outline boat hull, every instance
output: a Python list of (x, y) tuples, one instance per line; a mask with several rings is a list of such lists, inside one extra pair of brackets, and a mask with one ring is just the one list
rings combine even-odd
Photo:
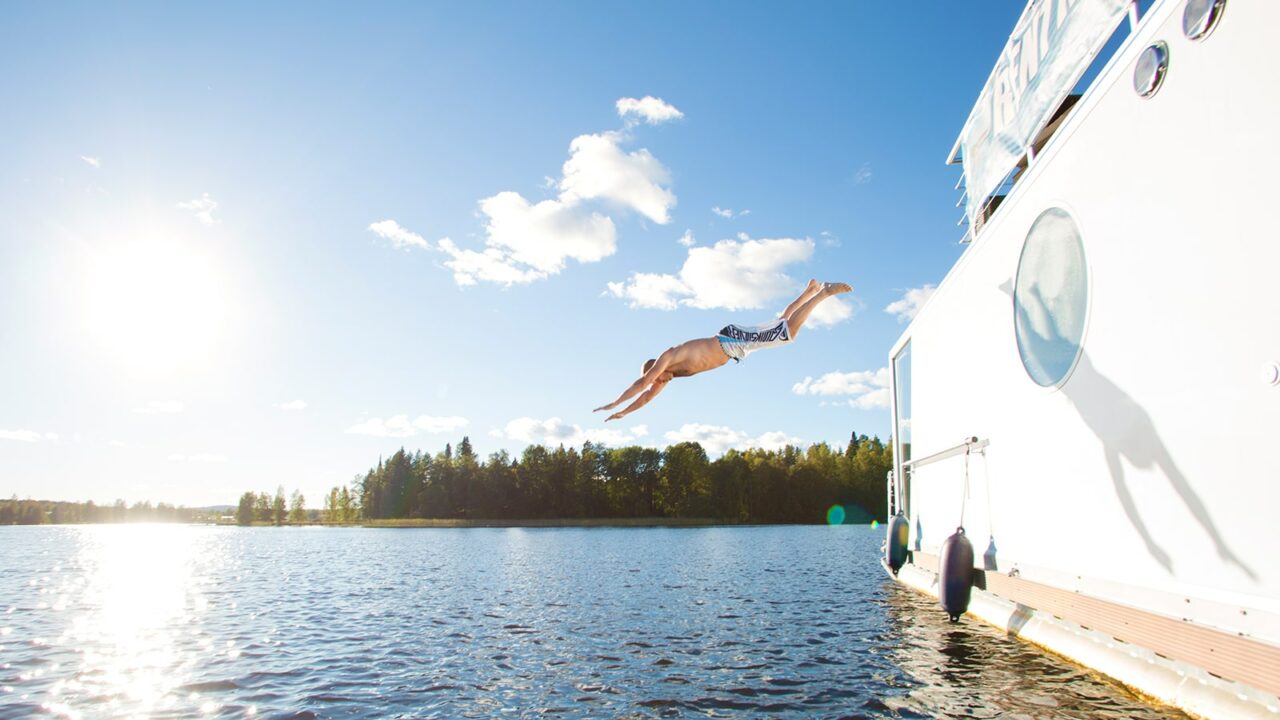
[[(1157, 2), (1029, 165), (892, 350), (896, 463), (891, 494), (907, 512), (913, 561), (898, 573), (902, 582), (927, 589), (936, 579), (920, 560), (937, 554), (953, 528), (963, 524), (979, 552), (977, 571), (1047, 589), (1032, 599), (1062, 593), (1088, 601), (1098, 614), (1168, 621), (1152, 634), (1083, 630), (1101, 622), (1088, 612), (1058, 628), (1038, 605), (1002, 595), (995, 585), (976, 591), (971, 613), (1115, 677), (1148, 695), (1206, 717), (1250, 717), (1207, 697), (1246, 697), (1247, 706), (1274, 718), (1280, 710), (1280, 543), (1274, 516), (1280, 501), (1280, 454), (1272, 450), (1280, 423), (1280, 387), (1271, 378), (1280, 361), (1280, 322), (1275, 319), (1280, 246), (1275, 229), (1280, 165), (1280, 67), (1270, 59), (1280, 3), (1231, 0), (1210, 36), (1192, 41), (1182, 33), (1183, 2)], [(1056, 210), (1074, 222), (1083, 250), (1077, 281), (1085, 293), (1074, 320), (1079, 353), (1046, 378), (1017, 327), (1053, 328), (1058, 318), (1029, 315), (1018, 295), (1030, 286), (1019, 277), (1037, 221)], [(1179, 637), (1202, 631), (1247, 642), (1236, 664), (1209, 670), (1184, 641), (1162, 660), (1153, 648), (1160, 632)], [(1133, 73), (1145, 48), (1164, 42), (1170, 63), (1159, 90), (1148, 98), (1135, 93)], [(1095, 650), (1110, 643), (1134, 663)], [(945, 460), (912, 466), (911, 457), (945, 456)], [(967, 453), (940, 452), (972, 437)], [(1158, 673), (1136, 672), (1129, 667), (1166, 667)]]

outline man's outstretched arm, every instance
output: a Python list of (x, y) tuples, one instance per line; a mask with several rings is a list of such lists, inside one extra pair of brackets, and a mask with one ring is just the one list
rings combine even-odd
[(660, 381), (654, 383), (632, 403), (623, 410), (613, 414), (606, 419), (606, 422), (612, 420), (619, 419), (645, 405), (664, 389), (668, 381)]
[(639, 393), (654, 382), (659, 375), (664, 372), (669, 362), (665, 352), (663, 357), (659, 357), (650, 369), (640, 378), (636, 381), (613, 402), (595, 409), (593, 411), (611, 410)]

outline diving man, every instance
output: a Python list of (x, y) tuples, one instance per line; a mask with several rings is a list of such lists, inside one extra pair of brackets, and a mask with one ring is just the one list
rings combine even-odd
[(746, 327), (734, 325), (725, 326), (716, 336), (691, 340), (666, 350), (656, 359), (649, 359), (644, 363), (641, 377), (633, 383), (613, 402), (595, 409), (595, 411), (610, 410), (638, 395), (634, 401), (624, 409), (609, 416), (606, 421), (619, 419), (645, 405), (664, 389), (672, 378), (690, 376), (722, 366), (730, 360), (739, 361), (751, 352), (768, 347), (775, 347), (791, 342), (814, 309), (827, 298), (852, 291), (851, 286), (845, 283), (825, 283), (811, 280), (803, 292), (787, 306), (778, 320), (763, 325)]

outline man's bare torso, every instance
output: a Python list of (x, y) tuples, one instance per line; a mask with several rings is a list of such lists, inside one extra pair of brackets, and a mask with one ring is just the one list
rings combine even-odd
[(676, 377), (687, 377), (722, 366), (730, 360), (722, 349), (719, 340), (714, 337), (691, 340), (669, 349), (662, 355), (669, 357), (665, 370), (658, 378), (663, 381)]

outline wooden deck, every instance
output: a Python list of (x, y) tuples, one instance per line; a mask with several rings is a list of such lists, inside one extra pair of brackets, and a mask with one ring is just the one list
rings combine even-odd
[[(1031, 581), (998, 573), (975, 570), (975, 586), (1000, 597), (1150, 650), (1163, 657), (1197, 666), (1223, 679), (1239, 682), (1265, 692), (1280, 696), (1280, 647), (1252, 639)], [(939, 570), (937, 556), (917, 551), (913, 553), (914, 565), (935, 573)], [(1017, 628), (1006, 628), (1015, 633)]]

